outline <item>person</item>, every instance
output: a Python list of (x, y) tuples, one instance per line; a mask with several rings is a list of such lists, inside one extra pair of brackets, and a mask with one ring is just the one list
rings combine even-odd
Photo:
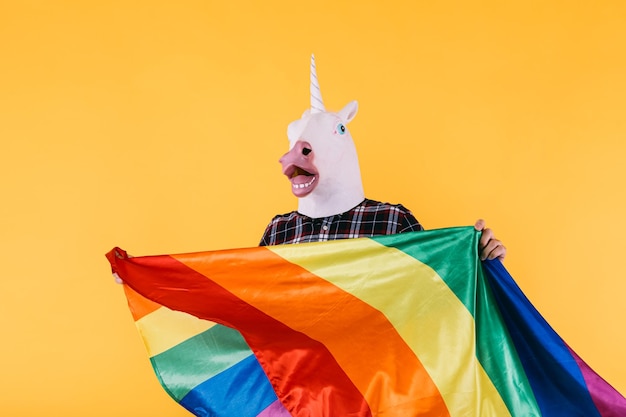
[[(287, 130), (290, 148), (279, 160), (283, 173), (291, 182), (291, 190), (298, 200), (298, 210), (275, 216), (267, 226), (259, 244), (261, 246), (302, 243), (403, 233), (425, 230), (409, 209), (400, 204), (391, 204), (365, 198), (356, 148), (347, 126), (356, 116), (358, 105), (356, 101), (351, 102), (338, 112), (327, 112), (324, 106), (317, 78), (314, 55), (311, 60), (310, 108), (305, 111), (301, 118), (290, 123)], [(481, 260), (498, 258), (502, 261), (506, 255), (506, 248), (500, 240), (496, 239), (492, 230), (485, 227), (485, 221), (479, 218), (474, 225), (475, 229), (482, 232), (479, 242), (479, 255)]]

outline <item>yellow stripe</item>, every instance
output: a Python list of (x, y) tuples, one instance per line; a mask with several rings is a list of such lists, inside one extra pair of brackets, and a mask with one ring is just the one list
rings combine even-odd
[(149, 357), (155, 356), (213, 327), (215, 323), (201, 319), (186, 313), (171, 310), (165, 307), (161, 307), (135, 322), (145, 344)]
[[(359, 298), (384, 313), (424, 366), (437, 386), (452, 416), (507, 416), (511, 415), (498, 392), (476, 357), (475, 344), (475, 327), (472, 315), (433, 269), (397, 249), (386, 247), (370, 239), (352, 239), (318, 244), (312, 244), (304, 251), (296, 245), (283, 245), (266, 247), (283, 258), (302, 267)], [(329, 264), (327, 258), (341, 252), (341, 262)]]

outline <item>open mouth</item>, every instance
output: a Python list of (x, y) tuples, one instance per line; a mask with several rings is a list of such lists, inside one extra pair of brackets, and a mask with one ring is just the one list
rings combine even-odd
[(291, 165), (285, 169), (284, 173), (289, 179), (292, 185), (292, 189), (299, 194), (305, 193), (310, 190), (315, 183), (318, 177), (317, 173), (308, 171), (302, 168), (295, 165)]

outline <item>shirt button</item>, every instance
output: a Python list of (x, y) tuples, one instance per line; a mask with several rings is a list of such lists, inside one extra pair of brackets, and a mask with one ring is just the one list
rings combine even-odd
[(328, 229), (328, 226), (326, 225), (325, 225), (321, 228), (325, 231), (329, 230)]

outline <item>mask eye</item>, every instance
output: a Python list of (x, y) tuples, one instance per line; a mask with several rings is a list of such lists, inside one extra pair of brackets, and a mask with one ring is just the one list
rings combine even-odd
[(336, 133), (340, 135), (344, 135), (346, 132), (347, 131), (345, 126), (341, 123), (339, 123), (336, 128)]

